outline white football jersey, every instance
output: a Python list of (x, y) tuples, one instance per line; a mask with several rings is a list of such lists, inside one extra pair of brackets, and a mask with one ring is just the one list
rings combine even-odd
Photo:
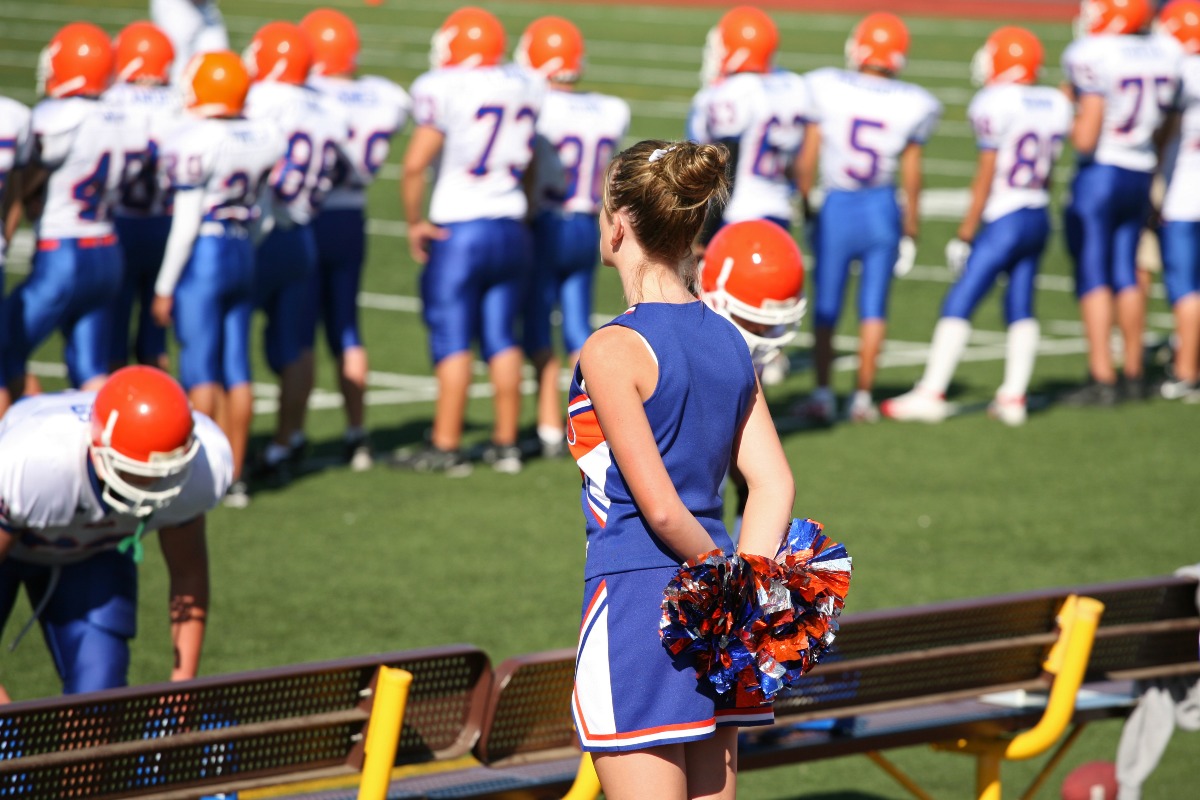
[(933, 133), (942, 112), (941, 103), (924, 88), (898, 80), (835, 68), (824, 68), (806, 75), (812, 106), (808, 121), (818, 123), (821, 136), (820, 175), (824, 189), (857, 190), (895, 184), (899, 157), (910, 143), (924, 144)]
[[(30, 134), (30, 109), (22, 104), (9, 98), (0, 96), (0, 197), (2, 197), (8, 176), (12, 169), (28, 160), (31, 139)], [(0, 267), (4, 267), (6, 245), (3, 233), (3, 225), (0, 225)]]
[(1097, 94), (1104, 98), (1104, 113), (1099, 141), (1094, 156), (1095, 162), (1143, 172), (1153, 171), (1157, 165), (1157, 156), (1153, 139), (1175, 97), (1184, 54), (1182, 48), (1173, 37), (1163, 34), (1144, 35), (1090, 35), (1072, 42), (1063, 54), (1064, 73), (1078, 94)]
[(549, 90), (537, 121), (536, 170), (536, 196), (539, 209), (589, 214), (598, 214), (602, 195), (604, 174), (610, 160), (619, 149), (630, 122), (629, 103), (619, 98), (598, 93)]
[(1056, 88), (1015, 84), (987, 86), (975, 95), (967, 111), (980, 150), (996, 150), (995, 172), (982, 217), (986, 223), (1022, 208), (1043, 208), (1049, 204), (1049, 186), (1053, 167), (1072, 124), (1073, 110), (1065, 95)]
[(163, 143), (183, 121), (182, 97), (174, 87), (145, 85), (130, 83), (116, 83), (102, 96), (106, 103), (123, 110), (132, 125), (143, 125), (148, 141), (147, 155), (143, 168), (134, 175), (131, 163), (130, 179), (121, 193), (121, 199), (115, 213), (120, 216), (160, 216), (167, 213), (168, 195), (158, 184), (156, 163)]
[(283, 134), (287, 143), (286, 152), (271, 177), (275, 214), (286, 225), (306, 225), (314, 219), (332, 185), (339, 161), (349, 158), (346, 151), (349, 134), (349, 123), (342, 108), (309, 87), (273, 82), (260, 82), (252, 85), (245, 107), (246, 118), (273, 122)]
[(31, 161), (50, 170), (42, 214), (35, 224), (35, 234), (42, 239), (97, 237), (113, 233), (112, 213), (127, 173), (127, 164), (147, 149), (146, 131), (140, 126), (132, 123), (124, 111), (97, 99), (74, 97), (59, 99), (44, 99), (34, 107), (31, 120), (32, 146)]
[[(138, 518), (112, 510), (103, 503), (88, 453), (94, 392), (64, 392), (27, 398), (14, 405), (0, 421), (0, 525), (16, 538), (7, 557), (45, 565), (72, 563), (113, 547), (138, 529)], [(209, 511), (220, 501), (233, 478), (233, 462), (229, 442), (218, 426), (206, 416), (193, 411), (194, 433), (201, 445), (180, 494), (170, 504), (150, 515), (146, 525), (151, 530), (183, 524)]]
[(731, 222), (768, 217), (791, 219), (794, 188), (789, 169), (801, 146), (810, 106), (806, 84), (800, 76), (782, 70), (764, 74), (738, 73), (727, 77), (704, 94), (704, 139), (697, 140), (713, 142), (733, 139), (737, 144), (737, 168), (729, 201), (724, 212), (724, 221)]
[(223, 18), (214, 0), (202, 0), (198, 3), (193, 0), (150, 0), (151, 20), (166, 33), (173, 43), (175, 55), (171, 70), (172, 81), (176, 83), (192, 57), (197, 53), (230, 49), (228, 37)]
[(387, 158), (392, 137), (403, 129), (411, 113), (412, 102), (407, 92), (389, 80), (374, 76), (364, 76), (354, 79), (313, 75), (309, 80), (310, 86), (343, 109), (350, 125), (346, 150), (347, 160), (340, 165), (334, 177), (333, 186), (324, 202), (323, 208), (364, 208), (366, 200), (366, 190)]
[(707, 112), (708, 100), (715, 88), (710, 84), (702, 88), (693, 96), (685, 125), (685, 139), (698, 142), (706, 142), (711, 141), (707, 128)]
[(522, 218), (529, 210), (521, 179), (532, 159), (536, 124), (546, 90), (544, 78), (529, 70), (512, 64), (477, 68), (450, 67), (425, 73), (412, 84), (415, 124), (435, 128), (445, 136), (438, 162), (436, 179), (430, 203), (429, 219), (436, 224), (482, 219)]
[(1196, 191), (1200, 183), (1200, 55), (1188, 55), (1184, 61), (1178, 103), (1182, 116), (1179, 136), (1170, 145), (1163, 173), (1167, 180), (1167, 189), (1162, 210), (1163, 218), (1168, 221), (1200, 221), (1200, 192)]
[(176, 191), (204, 187), (204, 221), (250, 223), (257, 214), (256, 201), (269, 175), (285, 152), (286, 142), (276, 126), (260, 121), (241, 119), (202, 119), (188, 116), (163, 144), (159, 165), (162, 182)]

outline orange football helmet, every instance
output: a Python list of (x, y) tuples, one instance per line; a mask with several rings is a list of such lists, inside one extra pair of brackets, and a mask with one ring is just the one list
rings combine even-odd
[(102, 496), (106, 504), (120, 511), (144, 518), (179, 494), (200, 446), (193, 433), (192, 410), (186, 394), (180, 385), (165, 372), (148, 366), (130, 366), (115, 371), (97, 393), (92, 410), (90, 452), (99, 479), (104, 485)]
[(739, 6), (729, 10), (709, 32), (706, 42), (702, 67), (702, 78), (706, 84), (728, 75), (743, 72), (763, 73), (769, 71), (778, 45), (779, 36), (776, 26), (771, 17), (757, 7)]
[(354, 22), (342, 12), (327, 8), (319, 8), (306, 15), (298, 25), (309, 37), (313, 52), (312, 73), (319, 75), (349, 75), (355, 73), (360, 47), (359, 36)]
[(798, 325), (806, 311), (806, 301), (803, 295), (805, 275), (802, 255), (793, 237), (777, 224), (767, 220), (758, 219), (732, 223), (721, 228), (707, 245), (700, 273), (702, 299), (717, 312), (734, 322), (750, 347), (756, 365), (765, 363), (796, 335)]
[(39, 94), (51, 98), (99, 95), (111, 82), (114, 64), (113, 48), (108, 36), (98, 26), (85, 22), (73, 22), (60, 29), (40, 53), (37, 70)]
[(1136, 33), (1144, 29), (1151, 19), (1152, 11), (1149, 0), (1082, 0), (1080, 14), (1077, 23), (1078, 29), (1084, 34), (1125, 34)]
[(570, 83), (578, 80), (582, 72), (584, 60), (584, 40), (578, 28), (568, 20), (554, 16), (547, 16), (535, 20), (526, 28), (517, 46), (516, 62), (537, 71), (549, 79), (562, 83)]
[(271, 81), (301, 86), (307, 78), (313, 62), (312, 49), (308, 35), (296, 25), (286, 21), (272, 21), (260, 28), (245, 51), (244, 60), (251, 79), (255, 82)]
[(165, 84), (169, 81), (169, 71), (175, 56), (174, 48), (169, 37), (158, 27), (149, 21), (137, 21), (126, 26), (114, 39), (115, 65), (118, 80), (122, 82), (145, 82)]
[(905, 66), (910, 37), (906, 25), (898, 16), (887, 12), (877, 12), (869, 15), (859, 22), (846, 42), (846, 58), (852, 68), (857, 69), (865, 66), (881, 69), (891, 73), (899, 72)]
[(975, 53), (971, 66), (972, 78), (979, 85), (1007, 83), (1018, 83), (1031, 84), (1035, 82), (1043, 64), (1044, 52), (1042, 45), (1036, 35), (1021, 27), (1007, 26), (998, 29), (990, 35), (983, 47)]
[(231, 117), (241, 113), (251, 82), (246, 66), (238, 55), (230, 51), (214, 51), (197, 54), (192, 58), (184, 72), (181, 81), (185, 107), (194, 114), (205, 117)]
[(1175, 37), (1183, 46), (1186, 52), (1190, 54), (1200, 53), (1200, 0), (1172, 0), (1159, 14), (1159, 23), (1163, 31)]
[(506, 41), (503, 26), (493, 14), (481, 8), (470, 6), (455, 10), (432, 36), (431, 65), (435, 69), (451, 66), (490, 66), (499, 63), (505, 51)]

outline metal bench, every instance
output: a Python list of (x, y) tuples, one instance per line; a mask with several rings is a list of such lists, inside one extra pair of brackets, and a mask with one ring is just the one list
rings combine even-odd
[(352, 775), (363, 767), (365, 727), (372, 716), (372, 697), (380, 668), (400, 669), (412, 675), (395, 764), (428, 763), (466, 755), (478, 737), (491, 681), (491, 665), (485, 653), (471, 646), (449, 646), (248, 672), (10, 704), (0, 707), (0, 796), (52, 800), (64, 798), (194, 798), (208, 793), (238, 791), (295, 780)]
[[(864, 752), (917, 797), (928, 797), (915, 782), (881, 754), (888, 749), (924, 744), (977, 758), (977, 798), (999, 797), (1001, 762), (1035, 757), (1058, 745), (1027, 794), (1032, 794), (1089, 721), (1127, 716), (1132, 703), (1132, 679), (1199, 672), (1196, 639), (1200, 633), (1195, 580), (1163, 577), (1115, 583), (1047, 590), (848, 615), (843, 618), (834, 653), (807, 675), (800, 687), (776, 699), (777, 725), (744, 731), (739, 758), (740, 769), (747, 770)], [(482, 735), (474, 750), (478, 763), (458, 773), (407, 778), (392, 783), (387, 797), (482, 797), (519, 789), (559, 795), (573, 784), (575, 797), (595, 797), (588, 759), (580, 759), (569, 711), (575, 651), (559, 650), (513, 658), (498, 666)]]

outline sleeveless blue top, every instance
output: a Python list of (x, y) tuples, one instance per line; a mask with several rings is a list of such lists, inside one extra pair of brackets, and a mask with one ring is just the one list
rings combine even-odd
[[(627, 327), (642, 336), (657, 361), (659, 381), (644, 407), (662, 459), (682, 501), (723, 550), (731, 553), (734, 547), (723, 522), (721, 488), (731, 460), (733, 442), (747, 414), (757, 386), (748, 347), (732, 323), (698, 301), (688, 304), (642, 303), (607, 324)], [(570, 388), (567, 439), (583, 477), (581, 495), (587, 535), (586, 577), (633, 570), (678, 566), (681, 560), (653, 534), (640, 513), (597, 420), (578, 366)]]

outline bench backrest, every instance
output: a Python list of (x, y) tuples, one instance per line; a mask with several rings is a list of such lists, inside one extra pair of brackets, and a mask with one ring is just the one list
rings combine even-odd
[(380, 665), (400, 667), (414, 674), (396, 763), (410, 763), (465, 754), (477, 738), (490, 681), (490, 664), (485, 653), (471, 646), (450, 646), (201, 678), (185, 682), (133, 687), (0, 706), (0, 795), (35, 799), (169, 796), (180, 791), (222, 786), (228, 789), (261, 783), (264, 779), (347, 772), (361, 767), (363, 727), (369, 717), (371, 684)]
[(499, 765), (529, 760), (551, 759), (578, 752), (571, 710), (575, 654), (572, 648), (518, 656), (505, 661), (496, 668), (491, 697), (485, 717), (483, 733), (475, 748), (475, 756), (484, 764)]

